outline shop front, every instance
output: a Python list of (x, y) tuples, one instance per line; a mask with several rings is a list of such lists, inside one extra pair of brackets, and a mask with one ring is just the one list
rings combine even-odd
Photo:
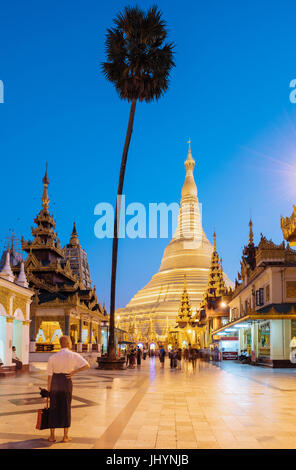
[(218, 344), (220, 355), (221, 360), (237, 360), (239, 351), (239, 334), (237, 328), (229, 328), (213, 336), (214, 340), (218, 340)]
[[(233, 352), (237, 346), (238, 358), (248, 358), (251, 364), (272, 367), (296, 367), (290, 360), (290, 343), (296, 332), (296, 321), (295, 314), (287, 315), (274, 315), (269, 317), (261, 315), (256, 314), (252, 315), (247, 315), (235, 321), (231, 322), (226, 326), (215, 332), (215, 335), (220, 336), (220, 343), (223, 355), (223, 348), (226, 353), (227, 344), (227, 340), (225, 336), (231, 330), (237, 330), (238, 334), (238, 341), (233, 344)], [(232, 344), (229, 340), (229, 345)]]

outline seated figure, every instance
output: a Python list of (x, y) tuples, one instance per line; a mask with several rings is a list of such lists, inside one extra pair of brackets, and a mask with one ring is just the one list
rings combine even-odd
[(12, 362), (16, 364), (16, 369), (18, 370), (22, 369), (22, 363), (19, 359), (16, 354), (16, 349), (14, 345), (12, 348)]

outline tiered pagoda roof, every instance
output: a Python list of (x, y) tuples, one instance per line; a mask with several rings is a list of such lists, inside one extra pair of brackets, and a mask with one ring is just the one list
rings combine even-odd
[(74, 221), (72, 233), (69, 244), (66, 245), (65, 250), (65, 256), (66, 260), (69, 260), (71, 268), (73, 272), (78, 278), (84, 286), (85, 289), (90, 289), (92, 284), (91, 283), (91, 279), (87, 256), (86, 252), (82, 248), (80, 244), (78, 236), (75, 222)]
[(241, 263), (241, 271), (238, 275), (238, 279), (235, 283), (235, 288), (231, 297), (235, 297), (248, 283), (253, 281), (263, 270), (269, 266), (296, 266), (296, 251), (290, 248), (289, 244), (284, 241), (280, 244), (275, 244), (272, 240), (268, 240), (261, 232), (261, 237), (258, 246), (255, 246), (253, 240), (252, 221), (250, 221), (249, 241), (248, 245), (244, 247)]
[(191, 304), (188, 292), (187, 291), (186, 276), (184, 276), (184, 289), (181, 298), (177, 317), (176, 322), (179, 327), (182, 328), (192, 321), (192, 311)]
[[(48, 210), (49, 206), (48, 188), (49, 180), (46, 169), (45, 175), (42, 180), (44, 187), (42, 197), (42, 207), (38, 215), (34, 220), (36, 227), (32, 227), (33, 241), (26, 241), (22, 237), (22, 249), (29, 254), (25, 262), (25, 269), (28, 282), (30, 287), (36, 291), (35, 299), (39, 304), (54, 301), (66, 301), (75, 302), (81, 306), (93, 311), (97, 311), (104, 315), (103, 309), (97, 301), (96, 288), (89, 285), (86, 286), (79, 277), (79, 273), (73, 271), (71, 265), (70, 260), (66, 255), (66, 249), (62, 247), (55, 231), (56, 222)], [(18, 272), (20, 269), (20, 265), (14, 267), (14, 271)], [(73, 241), (73, 232), (71, 240)]]
[(222, 257), (221, 260), (217, 251), (216, 240), (216, 234), (214, 231), (214, 237), (213, 250), (210, 264), (207, 288), (204, 293), (200, 306), (196, 316), (199, 321), (201, 321), (205, 319), (207, 315), (206, 311), (214, 310), (216, 315), (217, 314), (225, 315), (225, 309), (220, 310), (220, 305), (223, 298), (229, 296), (231, 292), (231, 289), (228, 289), (225, 283), (224, 278), (222, 263)]

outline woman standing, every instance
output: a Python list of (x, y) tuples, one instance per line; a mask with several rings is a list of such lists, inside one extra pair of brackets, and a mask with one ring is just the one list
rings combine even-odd
[(135, 368), (136, 356), (136, 350), (134, 349), (132, 349), (130, 354), (129, 367), (131, 368)]
[(89, 368), (89, 364), (80, 354), (70, 351), (72, 344), (69, 336), (61, 336), (60, 339), (61, 350), (50, 357), (48, 361), (48, 390), (50, 394), (49, 424), (50, 432), (50, 436), (48, 440), (55, 443), (55, 428), (64, 428), (64, 433), (63, 442), (67, 442), (71, 440), (68, 433), (71, 423), (71, 416), (72, 384), (72, 375)]

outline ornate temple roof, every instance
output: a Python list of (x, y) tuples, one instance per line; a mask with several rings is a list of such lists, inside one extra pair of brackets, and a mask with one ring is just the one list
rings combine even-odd
[(86, 252), (81, 247), (79, 241), (75, 222), (74, 221), (72, 233), (69, 244), (66, 245), (65, 250), (65, 259), (69, 261), (71, 268), (73, 272), (79, 279), (82, 283), (85, 289), (90, 289), (92, 288), (90, 272)]
[(222, 258), (219, 258), (219, 255), (217, 251), (216, 238), (216, 234), (214, 231), (213, 240), (213, 250), (209, 270), (208, 281), (207, 286), (202, 299), (199, 310), (197, 312), (196, 317), (200, 320), (206, 319), (206, 313), (207, 309), (211, 310), (215, 310), (219, 311), (221, 301), (223, 297), (230, 296), (231, 292), (231, 288), (227, 288), (224, 278), (222, 263)]
[[(35, 289), (36, 293), (35, 299), (40, 304), (57, 301), (77, 305), (86, 311), (90, 311), (104, 315), (104, 311), (97, 301), (96, 289), (91, 285), (88, 265), (85, 251), (80, 247), (75, 224), (74, 225), (69, 245), (65, 248), (62, 247), (55, 231), (55, 227), (56, 223), (49, 211), (49, 202), (48, 190), (49, 180), (46, 167), (45, 175), (42, 180), (43, 185), (42, 204), (42, 208), (34, 221), (37, 227), (32, 228), (33, 241), (25, 241), (22, 237), (22, 247), (28, 254), (25, 264), (25, 271), (29, 285)], [(15, 273), (19, 274), (19, 278), (20, 282), (25, 282), (22, 270), (22, 266), (20, 264), (14, 267)], [(84, 276), (84, 272), (75, 269), (76, 254), (78, 253), (80, 268), (87, 271), (88, 276)]]
[(294, 204), (293, 207), (293, 211), (290, 217), (281, 217), (281, 227), (284, 238), (289, 242), (291, 246), (296, 246), (296, 207)]

